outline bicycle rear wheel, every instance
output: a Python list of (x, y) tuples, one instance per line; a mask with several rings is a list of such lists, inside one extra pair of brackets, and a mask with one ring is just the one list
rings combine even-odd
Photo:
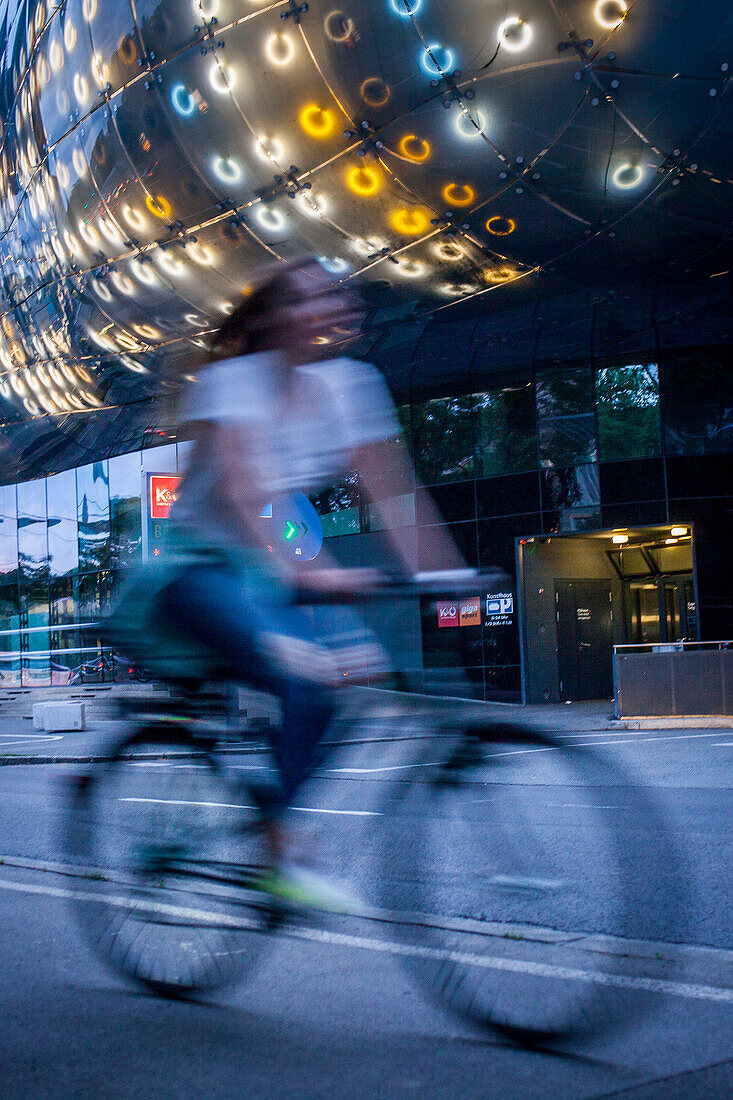
[(224, 986), (255, 964), (272, 917), (258, 885), (264, 861), (263, 841), (258, 812), (250, 805), (242, 787), (237, 793), (221, 774), (215, 759), (172, 723), (145, 726), (121, 740), (104, 763), (74, 782), (68, 820), (67, 838), (70, 854), (79, 867), (74, 903), (79, 922), (91, 946), (115, 971), (164, 996), (183, 996)]
[[(474, 737), (465, 730), (427, 741), (415, 772), (420, 779), (394, 785), (394, 818), (384, 858), (384, 896), (411, 972), (454, 1013), (528, 1046), (587, 1032), (613, 1029), (638, 1018), (654, 1001), (656, 979), (670, 980), (675, 963), (649, 958), (650, 977), (639, 979), (631, 957), (637, 952), (630, 940), (666, 939), (680, 941), (685, 901), (675, 853), (649, 801), (609, 761), (592, 751), (513, 724), (502, 724)], [(675, 897), (675, 913), (664, 913), (663, 928), (649, 929), (648, 883)]]

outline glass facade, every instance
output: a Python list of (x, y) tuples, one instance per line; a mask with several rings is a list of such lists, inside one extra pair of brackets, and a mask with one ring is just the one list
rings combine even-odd
[(109, 604), (117, 580), (141, 558), (141, 485), (143, 468), (163, 472), (176, 472), (190, 444), (170, 444), (121, 455), (17, 485), (0, 486), (0, 687), (28, 687), (75, 682), (95, 682), (111, 678), (111, 670), (92, 659), (97, 649), (94, 633), (87, 624), (96, 623)]
[[(428, 395), (422, 383), (420, 397), (398, 409), (419, 483), (408, 477), (394, 496), (378, 486), (369, 502), (355, 473), (313, 497), (331, 552), (347, 564), (362, 564), (385, 552), (384, 529), (396, 526), (407, 530), (416, 569), (441, 568), (445, 563), (435, 558), (430, 496), (469, 566), (498, 569), (502, 588), (515, 593), (515, 540), (519, 537), (677, 522), (695, 524), (700, 623), (703, 638), (733, 638), (733, 589), (728, 560), (733, 534), (733, 371), (720, 350), (662, 354), (660, 360), (573, 365), (513, 372), (510, 385), (481, 387), (477, 374), (468, 393)], [(0, 668), (4, 684), (67, 682), (69, 675), (84, 676), (84, 647), (93, 643), (82, 624), (94, 622), (105, 609), (118, 579), (141, 558), (141, 467), (167, 473), (182, 469), (191, 443), (179, 442), (113, 457), (34, 481), (0, 488)], [(464, 664), (477, 690), (488, 698), (516, 701), (521, 693), (517, 615), (508, 623), (482, 620), (452, 631), (439, 628), (434, 605), (425, 605), (410, 637), (409, 663), (427, 687), (446, 681)]]

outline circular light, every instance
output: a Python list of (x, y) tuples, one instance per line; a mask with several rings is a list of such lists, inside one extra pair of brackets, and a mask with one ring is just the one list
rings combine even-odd
[(430, 219), (427, 213), (419, 208), (400, 208), (391, 215), (391, 224), (396, 231), (407, 236), (419, 236), (427, 231), (430, 225)]
[(136, 373), (147, 373), (147, 368), (146, 368), (135, 360), (128, 356), (120, 356), (120, 362), (130, 370)]
[(148, 286), (154, 286), (159, 282), (156, 274), (150, 265), (144, 264), (137, 260), (130, 261), (129, 267), (133, 274), (139, 281)]
[(126, 222), (134, 229), (138, 231), (144, 230), (147, 226), (147, 221), (136, 209), (128, 205), (122, 208), (122, 215)]
[(89, 98), (89, 86), (87, 80), (78, 73), (74, 76), (73, 85), (74, 93), (77, 100), (80, 104), (85, 104)]
[(63, 67), (64, 61), (64, 56), (61, 44), (58, 40), (54, 40), (49, 51), (49, 59), (52, 70), (56, 73)]
[(468, 184), (463, 184), (449, 183), (443, 190), (442, 194), (445, 201), (451, 206), (463, 207), (470, 206), (473, 202), (475, 198), (475, 191)]
[(400, 260), (393, 268), (396, 274), (408, 278), (417, 278), (421, 277), (426, 273), (427, 269), (425, 264), (419, 261), (410, 259)]
[(214, 159), (212, 165), (215, 175), (224, 182), (229, 183), (236, 183), (242, 178), (242, 170), (237, 161), (230, 157), (223, 157), (219, 156)]
[(456, 297), (465, 296), (473, 293), (476, 289), (471, 283), (462, 283), (452, 284), (443, 284), (437, 288), (439, 292), (450, 297)]
[(339, 257), (335, 257), (331, 258), (323, 256), (318, 256), (317, 259), (326, 271), (334, 275), (344, 274), (350, 270), (349, 264), (343, 259)]
[(390, 5), (393, 11), (399, 16), (406, 17), (417, 14), (422, 6), (422, 0), (390, 0)]
[(351, 241), (351, 246), (356, 253), (365, 258), (384, 250), (387, 246), (385, 241), (380, 238), (371, 237), (369, 238), (356, 238)]
[(516, 228), (516, 224), (514, 220), (510, 218), (506, 218), (499, 215), (493, 215), (486, 223), (486, 228), (492, 235), (499, 236), (507, 236), (514, 232)]
[(453, 54), (451, 50), (436, 43), (428, 45), (421, 56), (421, 63), (424, 70), (431, 76), (438, 74), (442, 75), (452, 71), (454, 62)]
[(482, 270), (481, 274), (485, 281), (492, 284), (498, 284), (506, 282), (512, 279), (517, 275), (517, 271), (508, 265), (501, 265), (503, 266), (489, 267)]
[(57, 90), (55, 100), (58, 111), (62, 114), (68, 113), (70, 106), (70, 99), (68, 93), (64, 87), (61, 87)]
[(185, 117), (189, 117), (194, 114), (196, 107), (196, 103), (193, 96), (188, 90), (184, 84), (176, 84), (171, 92), (171, 103), (178, 114)]
[(67, 52), (73, 51), (77, 40), (77, 36), (75, 28), (71, 20), (67, 19), (64, 29), (64, 42)]
[(100, 240), (99, 235), (95, 228), (91, 225), (80, 222), (78, 225), (78, 230), (82, 238), (90, 247), (94, 247)]
[(177, 259), (165, 252), (159, 251), (155, 257), (159, 265), (165, 273), (174, 278), (178, 278), (183, 276), (187, 273), (185, 265), (182, 261)]
[(94, 53), (92, 59), (92, 73), (101, 91), (106, 88), (109, 82), (110, 72), (108, 63), (107, 65), (99, 53)]
[(612, 30), (616, 29), (624, 20), (628, 11), (626, 0), (597, 0), (595, 11), (595, 18), (599, 25), (605, 29)]
[(287, 34), (274, 32), (267, 39), (265, 43), (264, 50), (266, 56), (271, 63), (278, 66), (286, 66), (292, 61), (295, 55), (295, 46), (292, 40)]
[(322, 217), (326, 212), (326, 201), (321, 195), (317, 198), (306, 191), (300, 191), (296, 200), (303, 211), (308, 217), (318, 218)]
[(172, 211), (171, 205), (163, 196), (159, 195), (155, 196), (148, 194), (145, 201), (149, 211), (159, 218), (165, 220), (171, 217)]
[(81, 149), (79, 147), (73, 151), (72, 158), (72, 164), (79, 178), (83, 178), (87, 172), (88, 166)]
[(213, 265), (215, 257), (213, 250), (196, 242), (188, 245), (188, 253), (194, 262), (202, 266), (209, 266)]
[(510, 17), (503, 22), (499, 28), (499, 39), (502, 47), (511, 52), (518, 52), (526, 48), (530, 43), (532, 36), (531, 26), (519, 17)]
[(194, 313), (186, 313), (184, 316), (184, 320), (193, 327), (198, 327), (204, 323), (203, 319)]
[(618, 167), (613, 173), (612, 179), (614, 184), (621, 189), (631, 189), (637, 186), (642, 182), (644, 174), (643, 169), (638, 165), (634, 165), (627, 163)]
[(457, 114), (455, 122), (455, 128), (462, 137), (471, 139), (480, 137), (484, 132), (486, 125), (486, 119), (484, 115), (480, 110), (476, 110), (470, 113), (466, 107)]
[(431, 147), (428, 141), (418, 138), (413, 134), (409, 134), (402, 138), (398, 147), (400, 153), (408, 159), (416, 163), (423, 163), (429, 159), (431, 152)]
[(212, 88), (219, 94), (227, 94), (233, 89), (236, 83), (236, 77), (234, 72), (231, 68), (218, 61), (211, 66), (209, 77)]
[(333, 41), (337, 43), (344, 43), (350, 40), (353, 36), (356, 30), (355, 25), (352, 19), (344, 14), (341, 10), (337, 9), (330, 12), (324, 20), (324, 29), (328, 37)]
[(69, 186), (70, 180), (70, 174), (68, 169), (63, 162), (58, 162), (56, 169), (56, 177), (59, 184), (64, 190)]
[(390, 98), (390, 89), (384, 80), (379, 77), (369, 77), (362, 84), (360, 88), (360, 93), (364, 102), (373, 107), (380, 107), (386, 105)]
[(362, 197), (371, 197), (381, 189), (381, 176), (373, 167), (366, 165), (360, 165), (350, 169), (347, 174), (346, 181), (349, 188), (353, 193)]
[(217, 308), (223, 313), (228, 315), (232, 313), (234, 309), (233, 303), (226, 301), (219, 303)]
[(92, 282), (92, 287), (96, 293), (103, 301), (108, 302), (112, 300), (112, 294), (110, 290), (106, 285), (95, 279)]
[(334, 132), (336, 121), (332, 111), (322, 108), (315, 104), (309, 104), (301, 110), (299, 117), (300, 125), (307, 134), (317, 139), (324, 139)]
[(441, 241), (435, 245), (434, 251), (439, 258), (447, 262), (455, 262), (463, 258), (465, 254), (462, 248), (453, 242), (447, 241)]
[(282, 212), (269, 206), (262, 205), (256, 209), (255, 215), (260, 226), (269, 231), (278, 233), (284, 231), (286, 227), (286, 220)]
[(282, 143), (279, 139), (268, 136), (264, 136), (257, 139), (255, 146), (255, 150), (258, 156), (263, 160), (275, 164), (285, 162), (285, 149)]
[(131, 279), (119, 272), (112, 272), (111, 279), (116, 289), (121, 293), (128, 296), (134, 295), (135, 291), (134, 285)]
[(137, 324), (132, 326), (144, 339), (157, 339), (160, 335), (159, 331), (152, 326), (147, 324)]
[(112, 221), (108, 218), (99, 218), (99, 225), (103, 235), (109, 243), (119, 246), (123, 245), (124, 239), (122, 235)]
[(216, 15), (219, 9), (219, 0), (193, 0), (193, 4), (194, 12), (208, 21)]
[(89, 23), (94, 19), (97, 13), (98, 0), (83, 0), (83, 11), (84, 19)]

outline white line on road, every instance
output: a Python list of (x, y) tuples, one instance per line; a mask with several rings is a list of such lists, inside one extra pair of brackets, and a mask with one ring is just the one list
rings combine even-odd
[[(443, 950), (415, 945), (400, 944), (346, 933), (335, 933), (320, 929), (290, 927), (282, 930), (281, 934), (291, 938), (376, 952), (388, 955), (425, 959), (549, 979), (562, 980), (728, 1005), (733, 1005), (733, 989), (594, 971), (455, 950)], [(262, 930), (253, 921), (210, 911), (119, 896), (108, 896), (88, 891), (77, 891), (44, 885), (17, 883), (0, 879), (0, 889), (22, 893), (104, 904), (111, 907), (176, 917), (182, 920), (197, 920), (235, 930), (250, 931)]]
[(64, 735), (34, 734), (20, 734), (16, 735), (10, 734), (2, 734), (0, 737), (0, 746), (5, 745), (13, 745), (39, 741), (46, 742), (62, 740)]
[(708, 738), (720, 736), (719, 732), (718, 733), (694, 734), (678, 736), (665, 736), (639, 739), (638, 737), (590, 742), (583, 742), (577, 745), (567, 744), (520, 749), (496, 753), (487, 753), (485, 758), (490, 758), (519, 755), (541, 752), (555, 752), (559, 751), (566, 752), (573, 749), (582, 749), (591, 747), (626, 744), (646, 744), (651, 742)]
[(424, 767), (440, 766), (443, 762), (441, 761), (434, 761), (432, 762), (416, 763), (390, 766), (386, 766), (370, 768), (347, 767), (327, 769), (330, 774), (372, 774)]
[(717, 742), (715, 743), (714, 743), (713, 747), (733, 747), (733, 742)]
[[(122, 802), (133, 803), (168, 804), (172, 805), (217, 808), (227, 808), (249, 810), (253, 810), (257, 808), (250, 805), (188, 800), (162, 799), (143, 797), (130, 797), (117, 799)], [(362, 810), (314, 808), (306, 807), (289, 807), (294, 812), (299, 812), (360, 817), (385, 816), (381, 812)]]

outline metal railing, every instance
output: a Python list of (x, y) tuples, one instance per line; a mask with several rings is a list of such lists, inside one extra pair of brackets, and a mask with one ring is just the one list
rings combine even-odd
[(710, 641), (686, 641), (615, 645), (613, 655), (615, 710), (617, 717), (678, 716), (716, 716), (733, 714), (733, 639)]
[(614, 644), (613, 653), (638, 652), (669, 652), (691, 650), (702, 650), (706, 649), (721, 650), (733, 649), (733, 640), (702, 641), (685, 639), (671, 642), (658, 642), (626, 644)]

